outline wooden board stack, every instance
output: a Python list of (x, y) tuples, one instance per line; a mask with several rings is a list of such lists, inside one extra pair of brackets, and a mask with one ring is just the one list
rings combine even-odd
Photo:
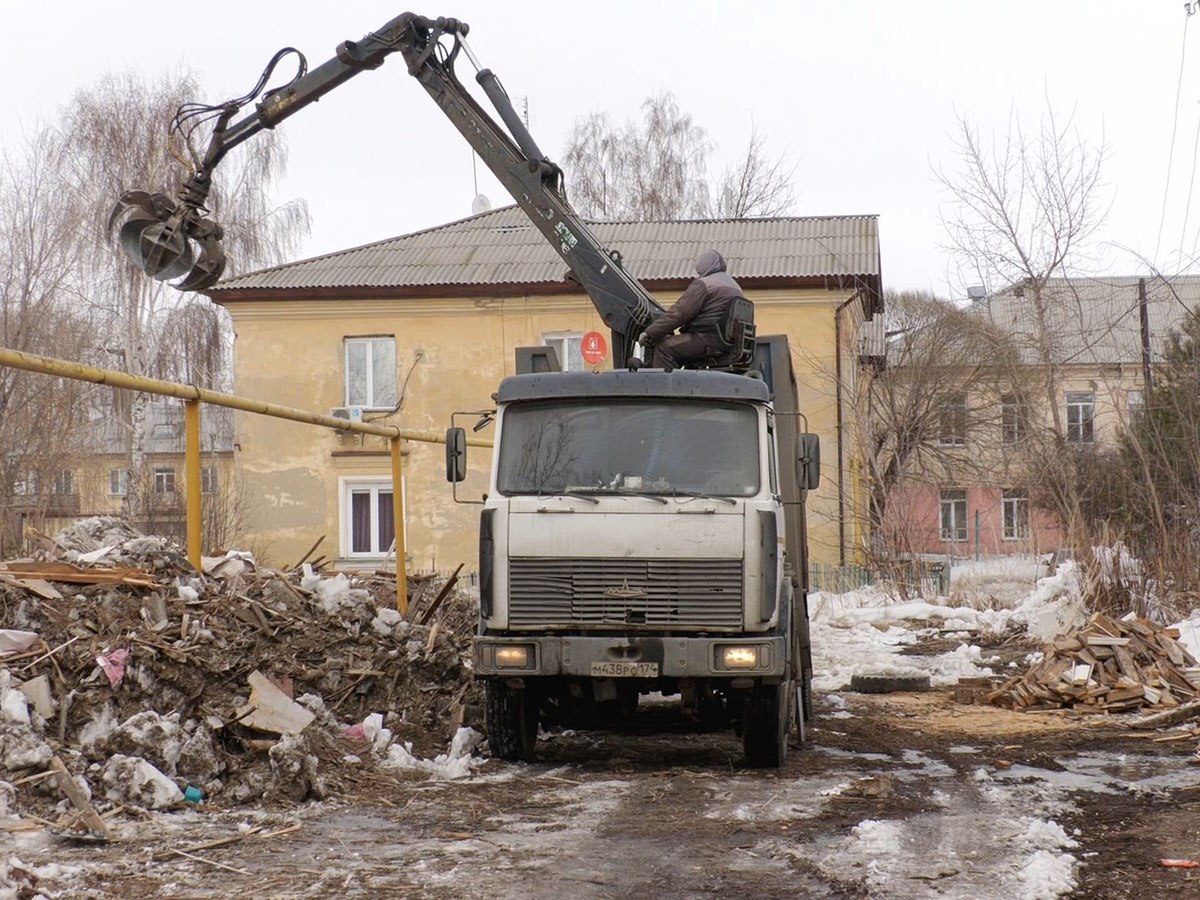
[(1117, 619), (1096, 613), (1085, 627), (1070, 635), (1060, 635), (1044, 649), (1043, 659), (1022, 675), (1013, 677), (987, 696), (989, 701), (1005, 707), (1030, 711), (1070, 708), (1080, 712), (1111, 713), (1150, 709), (1170, 709), (1200, 697), (1200, 664), (1178, 640), (1179, 632), (1130, 615)]

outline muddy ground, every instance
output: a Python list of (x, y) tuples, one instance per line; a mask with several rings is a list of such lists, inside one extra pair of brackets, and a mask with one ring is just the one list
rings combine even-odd
[(445, 781), (410, 771), (376, 770), (338, 797), (323, 802), (150, 814), (115, 825), (117, 840), (107, 845), (71, 843), (42, 829), (11, 833), (6, 850), (43, 873), (37, 887), (50, 897), (138, 898), (291, 897), (834, 897), (1200, 897), (1200, 870), (1163, 867), (1162, 858), (1200, 858), (1200, 767), (1192, 764), (1195, 741), (1163, 742), (1133, 735), (1118, 717), (1035, 714), (958, 704), (947, 691), (879, 696), (842, 693), (820, 695), (821, 716), (807, 745), (778, 771), (744, 770), (739, 741), (731, 734), (693, 734), (663, 706), (643, 706), (627, 730), (543, 734), (535, 764), (484, 762), (468, 781)]

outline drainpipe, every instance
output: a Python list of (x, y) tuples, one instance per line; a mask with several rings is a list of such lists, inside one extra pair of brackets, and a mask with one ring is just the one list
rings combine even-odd
[(837, 457), (837, 488), (839, 565), (843, 567), (846, 563), (846, 521), (844, 441), (844, 428), (842, 374), (842, 332), (841, 315), (843, 310), (852, 303), (859, 300), (862, 292), (861, 288), (845, 301), (837, 306), (834, 311), (835, 325), (835, 402)]

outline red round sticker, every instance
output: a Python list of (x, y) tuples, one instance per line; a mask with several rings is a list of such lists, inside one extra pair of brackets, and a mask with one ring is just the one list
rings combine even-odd
[(600, 363), (605, 357), (607, 353), (607, 345), (604, 337), (600, 332), (592, 331), (583, 335), (581, 341), (581, 353), (583, 360), (590, 364)]

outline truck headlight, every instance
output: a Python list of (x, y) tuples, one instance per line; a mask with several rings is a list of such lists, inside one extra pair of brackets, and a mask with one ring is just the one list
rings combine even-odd
[(497, 667), (512, 668), (529, 668), (529, 647), (525, 645), (512, 645), (510, 646), (499, 646), (495, 648), (495, 663)]
[(720, 648), (720, 659), (722, 668), (735, 669), (755, 668), (759, 666), (759, 655), (757, 646), (745, 646), (731, 645)]

